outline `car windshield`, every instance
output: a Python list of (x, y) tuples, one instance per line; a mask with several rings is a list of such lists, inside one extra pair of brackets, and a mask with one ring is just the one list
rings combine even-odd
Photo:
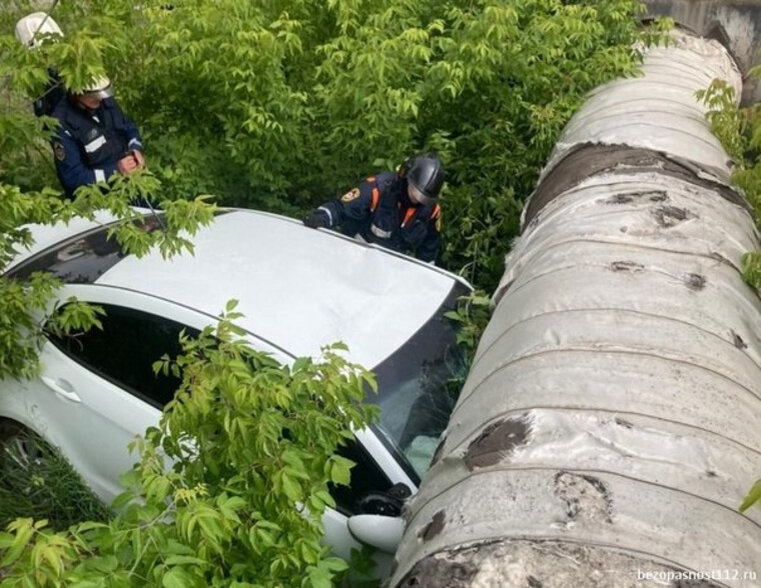
[(466, 288), (458, 283), (437, 313), (402, 346), (373, 370), (378, 380), (378, 395), (370, 394), (368, 399), (381, 407), (379, 428), (382, 437), (397, 456), (416, 482), (428, 469), (440, 436), (446, 427), (467, 373), (466, 359), (456, 343), (456, 323), (444, 317), (445, 312), (454, 308), (457, 297), (467, 293)]

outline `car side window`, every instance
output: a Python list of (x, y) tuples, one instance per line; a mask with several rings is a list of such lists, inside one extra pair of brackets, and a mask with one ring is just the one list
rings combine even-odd
[(331, 495), (336, 502), (336, 510), (347, 516), (361, 513), (360, 501), (372, 493), (385, 492), (389, 490), (392, 485), (389, 479), (359, 442), (354, 440), (338, 449), (337, 454), (350, 460), (356, 464), (351, 470), (351, 480), (349, 486), (335, 485), (331, 484), (329, 488)]
[(184, 329), (186, 334), (196, 336), (200, 331), (163, 317), (129, 308), (107, 304), (98, 304), (107, 313), (101, 319), (103, 329), (94, 327), (86, 332), (60, 336), (49, 334), (49, 339), (62, 351), (79, 363), (158, 408), (162, 407), (171, 400), (181, 380), (171, 375), (154, 374), (152, 365), (166, 353), (174, 359), (181, 351), (179, 340), (180, 332)]

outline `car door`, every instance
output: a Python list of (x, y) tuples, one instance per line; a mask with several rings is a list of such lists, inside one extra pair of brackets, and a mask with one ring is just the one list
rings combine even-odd
[(30, 425), (52, 444), (58, 446), (94, 492), (108, 505), (122, 490), (118, 477), (129, 469), (136, 458), (128, 453), (127, 446), (133, 438), (158, 422), (161, 411), (124, 390), (121, 386), (83, 362), (64, 345), (47, 341), (43, 347), (40, 358), (43, 368), (39, 378), (22, 384), (30, 389), (24, 395), (35, 401), (30, 411), (32, 418)]
[(158, 422), (161, 408), (172, 396), (180, 381), (172, 377), (153, 374), (152, 363), (166, 353), (173, 357), (181, 350), (178, 340), (181, 330), (194, 331), (183, 323), (168, 317), (154, 307), (150, 313), (139, 307), (139, 297), (131, 296), (117, 304), (110, 300), (87, 300), (98, 304), (106, 313), (101, 319), (103, 329), (93, 328), (86, 332), (68, 336), (49, 335), (41, 353), (42, 371), (39, 378), (27, 385), (36, 388), (29, 397), (35, 399), (33, 426), (53, 443), (60, 446), (66, 455), (96, 493), (107, 503), (121, 491), (119, 476), (130, 468), (137, 457), (128, 455), (127, 446), (133, 438)]
[[(37, 379), (22, 383), (22, 396), (27, 405), (23, 421), (61, 449), (90, 486), (107, 503), (122, 490), (118, 478), (137, 460), (126, 449), (131, 440), (159, 421), (161, 408), (172, 396), (179, 382), (170, 377), (153, 375), (152, 364), (164, 354), (176, 355), (180, 349), (178, 338), (181, 330), (192, 333), (214, 322), (214, 318), (164, 300), (124, 289), (91, 285), (67, 285), (59, 291), (60, 300), (64, 302), (71, 296), (99, 306), (107, 312), (101, 319), (103, 329), (94, 328), (85, 333), (69, 337), (49, 336), (41, 351), (41, 374)], [(263, 342), (258, 347), (277, 354)]]

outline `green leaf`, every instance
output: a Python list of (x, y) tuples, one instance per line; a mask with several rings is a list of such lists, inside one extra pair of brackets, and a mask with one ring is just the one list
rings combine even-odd
[(332, 557), (324, 559), (321, 565), (327, 569), (335, 573), (338, 573), (347, 570), (349, 567), (348, 563), (344, 560), (337, 557)]
[(325, 490), (318, 490), (314, 495), (326, 505), (331, 508), (335, 508), (336, 506), (335, 500), (329, 492)]
[(170, 570), (162, 576), (162, 586), (165, 588), (186, 588), (193, 584), (187, 581), (189, 579), (186, 573), (180, 568), (170, 568)]
[(32, 526), (32, 519), (18, 519), (9, 525), (8, 529), (14, 533), (13, 541), (0, 562), (0, 567), (5, 567), (13, 563), (19, 558), (33, 536), (34, 530)]
[(289, 500), (294, 501), (298, 501), (302, 496), (301, 489), (297, 481), (292, 478), (285, 472), (283, 472), (281, 478), (284, 493), (285, 493)]
[(276, 543), (274, 536), (269, 531), (265, 529), (260, 527), (255, 527), (255, 533), (256, 543), (258, 543), (265, 547), (273, 547)]
[(333, 584), (331, 580), (332, 576), (328, 571), (321, 567), (310, 567), (308, 573), (308, 578), (312, 588), (332, 588)]
[(164, 563), (169, 566), (192, 564), (193, 565), (203, 565), (208, 563), (207, 561), (198, 557), (186, 555), (171, 555), (164, 560)]
[(755, 482), (753, 486), (739, 507), (739, 512), (744, 512), (748, 509), (754, 504), (761, 501), (761, 478)]
[(108, 524), (92, 521), (88, 521), (78, 524), (76, 529), (80, 532), (84, 532), (95, 529), (101, 529), (108, 528)]
[(348, 459), (338, 456), (333, 456), (331, 459), (331, 464), (330, 479), (333, 483), (343, 485), (349, 485), (351, 478), (351, 469), (354, 464)]

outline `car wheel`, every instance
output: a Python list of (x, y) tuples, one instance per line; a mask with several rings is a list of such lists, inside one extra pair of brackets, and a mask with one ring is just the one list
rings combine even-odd
[(8, 420), (0, 420), (0, 427), (0, 467), (6, 471), (10, 468), (27, 468), (44, 457), (47, 446), (38, 435), (16, 422)]

